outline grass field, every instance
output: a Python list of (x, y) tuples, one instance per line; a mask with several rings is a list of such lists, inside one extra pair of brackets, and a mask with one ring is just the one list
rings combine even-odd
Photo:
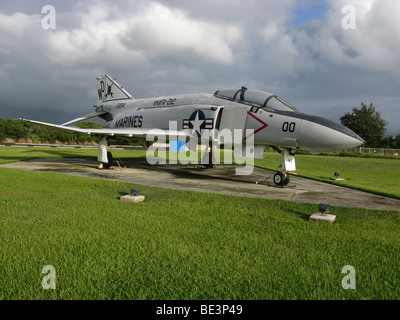
[[(334, 224), (308, 222), (309, 215), (316, 211), (316, 206), (285, 201), (258, 199), (163, 189), (144, 186), (137, 186), (146, 197), (146, 202), (136, 204), (120, 202), (118, 198), (133, 188), (132, 184), (83, 178), (44, 172), (33, 172), (0, 168), (0, 299), (400, 299), (400, 293), (400, 236), (400, 221), (398, 212), (332, 207), (331, 211), (339, 220)], [(97, 150), (0, 147), (0, 163), (22, 160), (35, 157), (96, 156)], [(40, 284), (44, 276), (41, 272), (44, 265), (53, 265), (56, 271), (56, 290), (44, 290)], [(356, 290), (342, 288), (342, 267), (352, 264), (356, 271)], [(323, 157), (310, 156), (304, 162), (315, 169)], [(319, 171), (312, 170), (314, 175), (332, 177), (335, 167), (326, 172), (323, 164)], [(114, 156), (144, 156), (139, 152), (114, 150)], [(302, 156), (297, 156), (299, 174), (302, 167)], [(382, 192), (392, 192), (391, 187), (387, 186)]]
[[(348, 157), (330, 156), (321, 156), (300, 154), (296, 156), (296, 165), (297, 169), (296, 173), (300, 176), (365, 191), (400, 199), (400, 160), (396, 159)], [(282, 157), (278, 153), (266, 152), (263, 160), (255, 160), (255, 166), (262, 168), (279, 171), (278, 167), (282, 161)], [(347, 179), (343, 181), (334, 181), (330, 179), (334, 177), (335, 172), (339, 173), (341, 178)]]

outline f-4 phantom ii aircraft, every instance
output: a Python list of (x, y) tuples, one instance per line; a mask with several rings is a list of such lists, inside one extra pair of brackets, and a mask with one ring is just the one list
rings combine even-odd
[[(244, 141), (251, 136), (254, 141), (254, 154), (262, 158), (263, 151), (266, 146), (271, 146), (282, 155), (282, 171), (275, 174), (273, 179), (276, 185), (286, 185), (289, 181), (288, 173), (296, 170), (294, 154), (295, 150), (305, 150), (314, 153), (335, 151), (358, 146), (365, 142), (357, 134), (342, 125), (324, 118), (301, 113), (295, 108), (276, 95), (262, 91), (250, 90), (244, 87), (239, 89), (219, 90), (212, 93), (191, 94), (141, 99), (135, 99), (124, 88), (108, 75), (102, 75), (96, 78), (99, 82), (98, 91), (98, 99), (95, 111), (60, 125), (30, 120), (25, 120), (32, 122), (66, 130), (90, 134), (98, 134), (103, 136), (99, 144), (98, 160), (106, 168), (110, 167), (112, 160), (112, 155), (107, 150), (107, 137), (117, 136), (136, 137), (143, 141), (150, 132), (154, 134), (158, 130), (168, 136), (178, 138), (182, 135), (182, 131), (188, 129), (194, 135), (200, 135), (203, 130), (242, 129)], [(107, 121), (104, 129), (83, 129), (67, 125), (97, 116)], [(177, 125), (173, 131), (170, 127), (170, 121), (175, 121)], [(245, 136), (246, 129), (253, 129), (249, 136)]]

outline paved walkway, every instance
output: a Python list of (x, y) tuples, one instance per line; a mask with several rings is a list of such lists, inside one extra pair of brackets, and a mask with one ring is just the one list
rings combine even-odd
[(273, 172), (262, 169), (254, 168), (253, 174), (246, 176), (235, 176), (236, 165), (218, 165), (217, 168), (207, 169), (201, 166), (161, 165), (149, 165), (144, 159), (131, 159), (125, 162), (126, 168), (120, 168), (116, 166), (109, 170), (97, 170), (98, 163), (95, 159), (63, 158), (61, 159), (38, 159), (1, 165), (0, 167), (40, 171), (47, 171), (93, 178), (108, 179), (173, 189), (187, 190), (218, 193), (239, 196), (255, 197), (259, 198), (288, 200), (298, 202), (317, 203), (328, 203), (333, 206), (357, 207), (370, 209), (400, 211), (400, 200), (376, 195), (295, 176), (291, 176), (290, 184), (282, 188), (275, 186), (272, 180)]

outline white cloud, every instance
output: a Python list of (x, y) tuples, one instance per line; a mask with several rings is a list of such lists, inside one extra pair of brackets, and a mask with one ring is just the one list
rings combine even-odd
[[(391, 0), (385, 1), (383, 6), (382, 1), (372, 0), (367, 1), (331, 0), (330, 3), (331, 9), (328, 14), (326, 20), (319, 22), (318, 29), (314, 27), (314, 33), (308, 38), (303, 38), (303, 42), (298, 44), (304, 48), (308, 47), (313, 55), (312, 57), (318, 56), (320, 60), (324, 59), (328, 63), (341, 66), (346, 65), (360, 68), (364, 70), (394, 72), (393, 66), (400, 66), (400, 56), (397, 54), (400, 49), (400, 41), (392, 41), (395, 39), (400, 39), (400, 21), (395, 17), (400, 15), (400, 2)], [(352, 30), (346, 30), (342, 28), (342, 20), (345, 16), (341, 10), (344, 5), (351, 5), (355, 8), (356, 16), (356, 29)], [(308, 28), (307, 24), (304, 28)]]
[(51, 33), (49, 40), (49, 59), (69, 65), (78, 64), (92, 65), (107, 61), (108, 66), (113, 65), (123, 65), (132, 68), (146, 64), (150, 58), (159, 57), (172, 54), (191, 54), (204, 59), (218, 63), (229, 64), (234, 62), (234, 55), (231, 47), (239, 38), (240, 32), (236, 27), (215, 24), (207, 22), (190, 19), (180, 10), (172, 10), (158, 3), (152, 3), (135, 11), (131, 15), (118, 15), (118, 8), (110, 5), (92, 6), (88, 8), (87, 12), (81, 14), (81, 27), (70, 30), (62, 30)]
[(144, 51), (151, 56), (159, 56), (171, 54), (179, 54), (187, 51), (196, 55), (218, 63), (229, 64), (234, 63), (234, 55), (231, 46), (239, 40), (240, 36), (240, 30), (233, 26), (227, 25), (220, 25), (204, 21), (191, 19), (185, 15), (183, 11), (176, 9), (171, 9), (158, 3), (151, 3), (143, 13), (137, 14), (129, 21), (129, 31), (127, 35), (128, 38), (123, 41), (130, 48), (137, 50)]
[(12, 56), (17, 51), (25, 50), (31, 53), (33, 57), (45, 57), (49, 62), (58, 66), (75, 67), (79, 66), (92, 67), (101, 66), (134, 69), (148, 65), (152, 59), (170, 55), (179, 55), (186, 56), (188, 60), (199, 59), (220, 64), (231, 64), (235, 61), (233, 46), (240, 38), (241, 33), (239, 29), (232, 25), (213, 23), (194, 18), (189, 18), (183, 10), (169, 8), (156, 2), (140, 6), (130, 14), (120, 14), (120, 8), (113, 4), (109, 4), (105, 2), (96, 1), (85, 4), (80, 3), (76, 9), (77, 23), (73, 28), (62, 28), (63, 12), (57, 12), (57, 20), (58, 24), (56, 30), (42, 30), (41, 25), (42, 15), (28, 15), (21, 13), (17, 13), (10, 15), (0, 14), (0, 32), (8, 37), (0, 38), (0, 53)]
[[(23, 43), (32, 44), (32, 38), (35, 33), (37, 36), (37, 31), (40, 31), (41, 27), (36, 23), (41, 21), (39, 15), (28, 15), (21, 13), (15, 13), (11, 15), (7, 15), (0, 12), (0, 33), (3, 35), (0, 38), (0, 53), (12, 56), (17, 52), (20, 52), (26, 49)], [(39, 43), (42, 39), (38, 39)]]
[[(400, 67), (400, 40), (400, 20), (395, 17), (400, 16), (400, 1), (386, 0), (383, 6), (382, 1), (372, 0), (367, 1), (345, 0), (328, 0), (329, 10), (323, 20), (315, 20), (304, 23), (294, 28), (278, 19), (268, 22), (260, 32), (261, 40), (264, 46), (261, 60), (266, 72), (273, 81), (280, 81), (286, 78), (307, 78), (311, 75), (321, 74), (327, 70), (339, 70), (345, 68), (357, 69), (363, 72), (385, 72), (389, 74), (397, 74)], [(346, 30), (342, 28), (342, 20), (345, 16), (342, 12), (342, 7), (350, 4), (356, 9), (356, 30)]]
[(72, 29), (64, 30), (56, 30), (50, 33), (48, 42), (49, 46), (48, 55), (49, 60), (51, 61), (69, 66), (75, 66), (79, 65), (88, 67), (113, 66), (122, 68), (123, 66), (131, 68), (143, 64), (146, 60), (140, 53), (126, 48), (120, 41), (128, 31), (128, 24), (127, 20), (115, 18), (115, 8), (104, 4), (102, 5), (88, 7), (86, 12), (80, 13), (80, 25)]

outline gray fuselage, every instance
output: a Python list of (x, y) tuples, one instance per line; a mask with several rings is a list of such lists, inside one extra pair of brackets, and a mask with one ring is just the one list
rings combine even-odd
[(246, 139), (246, 129), (254, 130), (254, 143), (258, 145), (272, 145), (289, 148), (306, 150), (312, 152), (322, 152), (335, 151), (360, 145), (364, 142), (357, 134), (342, 125), (321, 117), (309, 115), (302, 113), (280, 98), (269, 93), (242, 88), (232, 90), (218, 91), (213, 93), (192, 94), (143, 99), (124, 99), (107, 101), (95, 111), (107, 112), (104, 118), (108, 120), (106, 128), (139, 128), (168, 130), (171, 126), (170, 122), (176, 122), (177, 130), (190, 129), (196, 130), (200, 134), (203, 129), (243, 129)]

